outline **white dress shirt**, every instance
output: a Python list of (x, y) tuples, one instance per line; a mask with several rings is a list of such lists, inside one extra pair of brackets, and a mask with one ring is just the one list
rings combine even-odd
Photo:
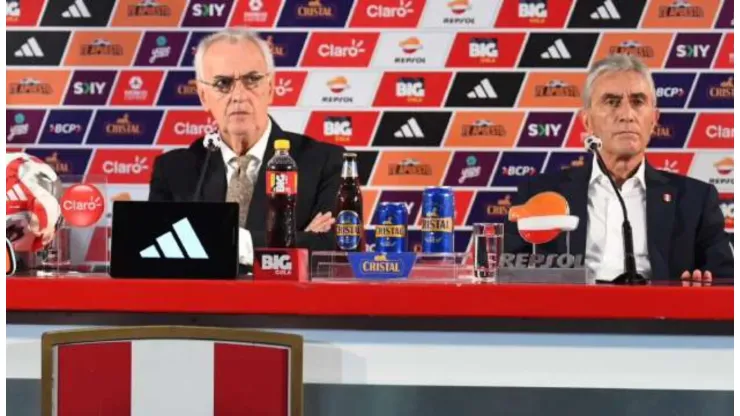
[[(624, 272), (624, 250), (622, 228), (624, 218), (618, 199), (608, 179), (594, 161), (588, 189), (588, 214), (585, 259), (585, 266), (597, 280), (610, 281)], [(622, 185), (621, 192), (632, 228), (637, 272), (648, 278), (652, 274), (648, 254), (646, 213), (646, 197), (645, 162), (643, 161), (635, 174)]]
[[(251, 156), (247, 169), (247, 174), (255, 188), (254, 192), (264, 191), (264, 187), (259, 187), (256, 183), (258, 175), (267, 147), (272, 126), (271, 120), (268, 120), (268, 124), (266, 130), (260, 138), (249, 150), (247, 154)], [(238, 237), (239, 264), (250, 265), (253, 263), (254, 253), (252, 237), (250, 232), (246, 229), (240, 227)], [(236, 153), (222, 141), (220, 147), (226, 169), (227, 188), (232, 177), (238, 166)]]

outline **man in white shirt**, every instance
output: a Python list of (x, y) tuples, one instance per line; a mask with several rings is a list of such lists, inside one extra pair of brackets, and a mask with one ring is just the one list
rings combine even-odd
[[(274, 95), (274, 62), (269, 45), (251, 32), (229, 29), (204, 38), (197, 48), (194, 61), (199, 96), (204, 109), (209, 112), (215, 121), (220, 140), (212, 152), (207, 151), (203, 138), (196, 140), (189, 148), (170, 151), (159, 157), (154, 164), (150, 186), (149, 201), (192, 201), (237, 202), (240, 206), (239, 262), (250, 266), (253, 261), (253, 248), (265, 246), (266, 213), (267, 201), (265, 193), (265, 166), (274, 153), (274, 143), (277, 138), (290, 140), (290, 153), (298, 165), (298, 197), (296, 210), (297, 246), (317, 250), (334, 249), (333, 219), (332, 214), (340, 181), (343, 147), (320, 142), (299, 134), (283, 131), (267, 113)], [(203, 188), (197, 189), (200, 174), (205, 167)]]
[[(734, 268), (729, 236), (724, 230), (724, 218), (721, 212), (716, 187), (698, 180), (656, 170), (646, 162), (645, 151), (658, 118), (656, 95), (652, 78), (646, 66), (633, 56), (613, 55), (594, 64), (589, 73), (584, 90), (584, 107), (580, 115), (587, 134), (601, 138), (604, 144), (600, 152), (608, 172), (601, 171), (597, 163), (590, 161), (585, 166), (521, 181), (514, 205), (522, 204), (532, 196), (544, 191), (556, 191), (567, 199), (571, 214), (580, 217), (578, 228), (571, 233), (571, 253), (585, 255), (585, 265), (598, 280), (611, 281), (625, 271), (622, 209), (606, 174), (613, 178), (624, 200), (633, 232), (636, 271), (649, 279), (687, 279), (711, 281), (712, 276), (733, 277)], [(531, 247), (519, 235), (515, 223), (507, 222), (504, 249), (508, 252), (531, 252)], [(565, 237), (561, 235), (554, 241), (537, 247), (539, 253), (566, 253)]]

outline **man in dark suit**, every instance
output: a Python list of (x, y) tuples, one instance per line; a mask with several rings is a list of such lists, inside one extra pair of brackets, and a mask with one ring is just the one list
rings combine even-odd
[(210, 112), (217, 125), (220, 142), (210, 156), (201, 191), (195, 196), (197, 184), (208, 153), (203, 138), (196, 140), (189, 148), (173, 150), (157, 158), (153, 168), (149, 197), (150, 201), (189, 201), (194, 200), (221, 202), (225, 201), (236, 202), (240, 204), (239, 261), (243, 264), (251, 264), (253, 260), (253, 248), (265, 246), (267, 196), (265, 192), (266, 165), (274, 153), (275, 139), (287, 139), (290, 143), (290, 155), (297, 161), (299, 175), (296, 214), (297, 246), (317, 250), (329, 250), (334, 248), (333, 220), (332, 213), (340, 180), (343, 148), (314, 140), (306, 136), (283, 131), (267, 113), (274, 94), (274, 64), (269, 45), (252, 33), (236, 30), (227, 30), (204, 38), (196, 50), (195, 63), (199, 97), (205, 109)]
[[(539, 192), (556, 191), (567, 199), (571, 214), (580, 218), (579, 226), (570, 234), (570, 250), (572, 254), (584, 254), (586, 266), (598, 280), (611, 281), (624, 271), (624, 255), (622, 231), (623, 213), (606, 174), (613, 178), (624, 199), (633, 231), (637, 271), (645, 277), (662, 280), (678, 278), (706, 282), (715, 277), (734, 277), (734, 255), (729, 236), (724, 229), (724, 218), (720, 210), (718, 193), (715, 187), (699, 180), (657, 170), (647, 163), (645, 152), (658, 116), (654, 84), (646, 66), (633, 56), (614, 55), (594, 64), (588, 75), (584, 92), (584, 108), (580, 114), (586, 132), (602, 139), (603, 147), (600, 151), (609, 172), (603, 172), (594, 159), (583, 166), (525, 180), (519, 184), (515, 205), (520, 205)], [(522, 239), (517, 229), (517, 224), (507, 220), (505, 227), (505, 251), (517, 253), (531, 253), (531, 246)], [(536, 247), (539, 254), (566, 253), (566, 234), (562, 234), (552, 241)]]

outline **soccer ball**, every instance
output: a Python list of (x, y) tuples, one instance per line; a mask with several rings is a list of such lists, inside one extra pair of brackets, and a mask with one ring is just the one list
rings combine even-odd
[(61, 182), (53, 168), (36, 157), (23, 153), (8, 153), (6, 157), (6, 239), (12, 243), (13, 249), (17, 252), (34, 252), (38, 251), (51, 242), (54, 237), (56, 229), (62, 219), (60, 206), (58, 201), (61, 194)]

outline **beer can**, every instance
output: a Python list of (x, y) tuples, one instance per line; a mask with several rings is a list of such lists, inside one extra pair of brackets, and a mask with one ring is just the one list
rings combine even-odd
[(422, 252), (427, 253), (454, 253), (454, 214), (455, 210), (454, 201), (454, 193), (450, 187), (429, 187), (424, 190), (422, 200)]
[(408, 243), (407, 233), (408, 213), (404, 203), (383, 202), (378, 206), (377, 213), (377, 223), (375, 229), (375, 238), (376, 252), (389, 253), (399, 253), (406, 252)]

